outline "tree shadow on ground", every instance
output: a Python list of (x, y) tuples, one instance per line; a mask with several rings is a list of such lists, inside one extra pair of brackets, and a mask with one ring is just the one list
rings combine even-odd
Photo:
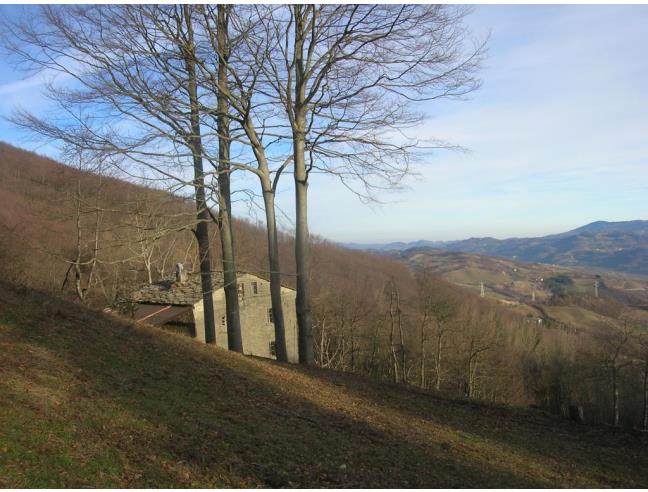
[[(318, 395), (321, 373), (300, 374), (295, 369), (234, 354), (152, 328), (137, 327), (95, 311), (24, 289), (14, 302), (4, 303), (0, 318), (8, 328), (3, 335), (4, 343), (15, 341), (28, 352), (36, 369), (40, 351), (47, 354), (52, 386), (57, 384), (56, 370), (67, 371), (65, 409), (35, 416), (47, 420), (77, 415), (76, 427), (89, 426), (83, 445), (91, 447), (95, 441), (112, 448), (124, 471), (114, 485), (131, 486), (394, 487), (537, 487), (549, 485), (544, 480), (521, 476), (493, 464), (468, 462), (437, 441), (411, 440), (379, 425), (333, 410), (315, 397), (296, 397), (289, 387), (295, 381), (275, 379), (290, 373), (303, 380), (297, 383), (313, 386), (313, 395)], [(0, 305), (9, 290), (4, 285)], [(13, 368), (4, 367), (8, 376)], [(58, 370), (53, 358), (61, 362)], [(14, 357), (21, 358), (17, 347)]]
[[(330, 371), (319, 371), (319, 377), (354, 398), (370, 401), (420, 426), (443, 427), (476, 440), (478, 446), (488, 443), (499, 447), (512, 457), (524, 455), (539, 468), (544, 467), (549, 473), (545, 477), (557, 486), (615, 486), (648, 487), (648, 434), (603, 426), (580, 424), (534, 409), (513, 408), (508, 406), (448, 397), (435, 392), (388, 383), (377, 383), (361, 376)], [(317, 370), (299, 367), (297, 371), (310, 374)], [(375, 384), (381, 384), (382, 392), (375, 391)]]

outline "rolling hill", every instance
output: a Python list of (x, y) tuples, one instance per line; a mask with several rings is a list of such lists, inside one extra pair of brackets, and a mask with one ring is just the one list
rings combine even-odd
[(567, 232), (542, 237), (497, 239), (491, 237), (466, 239), (457, 241), (435, 242), (419, 241), (412, 243), (391, 243), (380, 245), (356, 245), (360, 247), (382, 251), (397, 250), (401, 251), (415, 247), (432, 247), (452, 251), (500, 257), (527, 262), (552, 264), (568, 266), (587, 267), (618, 271), (638, 275), (648, 275), (648, 220), (633, 220), (635, 221), (611, 222), (598, 221)]
[(321, 369), (307, 369), (239, 355), (152, 327), (140, 326), (37, 291), (0, 284), (0, 487), (62, 487), (448, 487), (494, 488), (587, 487), (648, 487), (648, 458), (645, 435), (602, 426), (583, 425), (535, 411), (444, 398), (435, 393), (377, 382), (364, 377)]
[[(638, 319), (648, 319), (648, 281), (615, 272), (605, 271), (598, 274), (585, 269), (537, 263), (528, 263), (496, 257), (423, 247), (389, 252), (390, 257), (403, 261), (415, 270), (425, 269), (452, 283), (476, 294), (480, 292), (483, 284), (485, 298), (495, 301), (522, 315), (536, 316), (570, 329), (576, 329), (585, 332), (608, 329), (610, 323), (617, 319), (622, 311), (627, 315), (631, 314)], [(551, 279), (559, 276), (567, 276), (571, 283), (566, 292), (567, 296), (561, 299), (552, 298)], [(595, 294), (595, 286), (598, 282), (598, 298)]]
[(430, 248), (413, 248), (400, 251), (390, 251), (390, 257), (404, 261), (414, 268), (426, 268), (451, 282), (478, 292), (481, 283), (497, 297), (515, 299), (520, 301), (531, 300), (534, 283), (537, 300), (547, 300), (552, 293), (542, 281), (558, 275), (568, 275), (574, 283), (571, 290), (576, 293), (594, 295), (594, 286), (598, 279), (601, 297), (613, 297), (619, 300), (623, 300), (628, 304), (648, 304), (648, 281), (621, 273), (610, 271), (598, 271), (587, 268), (581, 268), (541, 263), (529, 263), (500, 257)]

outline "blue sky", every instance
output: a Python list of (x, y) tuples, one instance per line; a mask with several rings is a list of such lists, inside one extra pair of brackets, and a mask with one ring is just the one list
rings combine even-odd
[[(648, 23), (648, 6), (581, 6), (478, 6), (468, 20), (477, 38), (491, 32), (488, 57), (481, 75), (485, 85), (467, 101), (447, 101), (426, 106), (429, 119), (415, 132), (419, 136), (446, 140), (470, 149), (468, 153), (438, 152), (420, 166), (403, 191), (381, 195), (382, 204), (365, 205), (336, 181), (315, 175), (311, 184), (310, 218), (312, 232), (337, 241), (378, 242), (421, 239), (444, 240), (486, 235), (495, 237), (532, 236), (560, 232), (596, 220), (648, 219), (648, 55), (645, 50), (645, 27)], [(24, 80), (0, 59), (0, 114), (7, 115), (16, 104), (35, 110), (45, 103), (38, 95), (40, 80)], [(52, 146), (28, 140), (6, 121), (0, 121), (0, 139), (44, 153), (52, 153)], [(291, 180), (283, 180), (278, 201), (288, 217), (281, 222), (286, 229), (291, 228), (292, 206)], [(249, 212), (243, 203), (236, 210), (242, 216)], [(1, 12), (5, 15), (10, 12), (3, 6)]]

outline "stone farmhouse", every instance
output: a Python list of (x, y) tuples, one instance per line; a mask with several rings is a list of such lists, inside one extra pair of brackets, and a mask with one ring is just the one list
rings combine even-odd
[[(131, 296), (135, 304), (134, 316), (136, 321), (154, 325), (172, 328), (190, 335), (205, 343), (204, 313), (199, 274), (185, 275), (180, 264), (175, 278), (168, 279), (143, 287)], [(270, 285), (268, 280), (248, 273), (239, 273), (238, 278), (239, 304), (243, 345), (245, 354), (269, 358), (275, 358), (275, 345), (274, 322), (270, 294)], [(295, 309), (295, 290), (282, 286), (282, 303), (284, 312), (288, 361), (298, 363), (298, 350), (297, 327)], [(216, 344), (224, 348), (228, 348), (225, 298), (222, 273), (212, 273), (214, 310), (216, 323)]]

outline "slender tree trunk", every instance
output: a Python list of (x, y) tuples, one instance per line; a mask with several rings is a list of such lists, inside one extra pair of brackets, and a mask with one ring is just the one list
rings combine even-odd
[[(398, 293), (393, 282), (390, 282), (390, 304), (389, 308), (390, 322), (390, 331), (389, 340), (393, 366), (393, 375), (395, 384), (402, 379), (399, 375), (399, 363), (398, 356), (394, 339), (394, 333), (399, 320), (399, 302)], [(404, 367), (400, 367), (400, 371), (404, 371)]]
[(401, 376), (401, 383), (406, 384), (407, 380), (406, 365), (406, 358), (404, 342), (404, 336), (402, 324), (402, 315), (399, 303), (398, 314), (398, 318), (399, 340), (400, 356)]
[(302, 10), (305, 6), (295, 5), (295, 89), (293, 135), (294, 165), (294, 175), (296, 199), (296, 217), (295, 250), (297, 282), (296, 305), (296, 311), (299, 334), (299, 362), (306, 365), (314, 365), (312, 333), (312, 316), (310, 304), (310, 263), (309, 234), (307, 214), (307, 201), (308, 179), (305, 158), (306, 109), (305, 100), (305, 83), (304, 76), (305, 70), (303, 57), (304, 41), (306, 27)]
[(211, 261), (208, 224), (210, 219), (205, 196), (202, 142), (200, 124), (194, 47), (193, 40), (193, 30), (190, 7), (184, 4), (184, 14), (189, 40), (189, 45), (186, 49), (185, 56), (185, 61), (188, 74), (188, 85), (187, 89), (190, 102), (190, 117), (192, 134), (189, 138), (189, 146), (193, 155), (195, 200), (197, 213), (197, 223), (195, 231), (198, 248), (204, 314), (205, 332), (206, 343), (215, 343), (215, 324), (213, 304), (213, 293), (211, 271)]
[(471, 339), (470, 343), (468, 359), (467, 364), (467, 372), (465, 386), (465, 395), (467, 398), (471, 398), (473, 393), (473, 358), (475, 357), (474, 346), (474, 339)]
[(380, 323), (374, 323), (374, 327), (372, 339), (372, 345), (371, 354), (369, 362), (369, 366), (372, 377), (376, 378), (378, 377), (378, 373), (376, 359), (378, 347), (378, 339)]
[(325, 337), (327, 336), (326, 331), (326, 323), (323, 319), (321, 323), (320, 333), (319, 348), (319, 367), (325, 367), (324, 359), (325, 343)]
[(469, 362), (468, 388), (468, 398), (473, 397), (475, 388), (476, 363), (476, 356), (471, 356)]
[(642, 428), (644, 431), (648, 431), (648, 356), (645, 361), (643, 379), (643, 424)]
[[(218, 176), (219, 191), (218, 195), (219, 205), (219, 222), (225, 297), (227, 321), (228, 349), (243, 353), (243, 346), (241, 330), (236, 267), (231, 215), (230, 166), (230, 148), (231, 142), (229, 138), (228, 102), (225, 95), (220, 90), (217, 97), (218, 113), (219, 153)], [(219, 55), (218, 71), (219, 87), (227, 87), (227, 65), (229, 56), (228, 33), (228, 22), (227, 5), (219, 4), (217, 8), (217, 43)]]
[(147, 278), (149, 285), (153, 285), (152, 272), (152, 267), (151, 263), (150, 258), (149, 258), (145, 260), (145, 266), (147, 273)]
[[(284, 318), (281, 291), (281, 271), (275, 208), (275, 189), (271, 181), (269, 168), (262, 143), (258, 137), (251, 121), (248, 118), (244, 124), (244, 128), (249, 139), (258, 164), (258, 175), (263, 195), (266, 218), (266, 224), (268, 240), (268, 255), (270, 274), (270, 283), (271, 299), (275, 332), (275, 352), (277, 360), (284, 362), (288, 362), (285, 332), (285, 322)], [(275, 177), (275, 183), (279, 178), (279, 173)]]
[(355, 321), (351, 320), (349, 327), (350, 349), (350, 371), (354, 373), (355, 367), (355, 362), (356, 364), (355, 357), (356, 346), (355, 339)]
[(100, 234), (100, 226), (102, 221), (103, 213), (100, 208), (100, 191), (98, 189), (95, 204), (95, 213), (94, 236), (94, 242), (92, 254), (92, 258), (86, 286), (86, 296), (93, 283), (96, 272), (98, 261)]
[(85, 302), (85, 293), (82, 286), (81, 266), (80, 265), (82, 257), (82, 226), (81, 217), (82, 213), (81, 208), (81, 201), (80, 180), (77, 184), (76, 201), (76, 257), (74, 264), (75, 278), (75, 288), (78, 299)]
[(421, 388), (425, 388), (426, 382), (425, 375), (426, 367), (425, 362), (426, 364), (425, 340), (425, 320), (421, 325), (420, 348), (421, 356), (420, 354), (421, 359), (420, 366), (420, 384)]
[(615, 362), (612, 367), (612, 386), (613, 408), (613, 426), (619, 426), (620, 419), (619, 410), (619, 402), (618, 379), (618, 371)]
[(281, 275), (279, 257), (279, 252), (275, 210), (275, 196), (268, 179), (267, 181), (262, 178), (262, 184), (264, 204), (266, 216), (268, 248), (268, 254), (270, 273), (270, 279), (271, 301), (274, 323), (275, 335), (275, 349), (277, 361), (288, 362), (285, 332), (285, 324), (283, 310), (281, 290)]
[(442, 380), (442, 354), (443, 340), (443, 336), (440, 331), (437, 335), (435, 370), (435, 388), (440, 391)]
[(296, 310), (299, 333), (299, 345), (300, 363), (308, 365), (313, 365), (312, 330), (312, 317), (310, 303), (310, 267), (309, 234), (307, 218), (307, 191), (308, 185), (304, 157), (304, 135), (297, 133), (295, 137), (295, 172), (296, 210), (296, 227), (295, 250), (297, 281)]

